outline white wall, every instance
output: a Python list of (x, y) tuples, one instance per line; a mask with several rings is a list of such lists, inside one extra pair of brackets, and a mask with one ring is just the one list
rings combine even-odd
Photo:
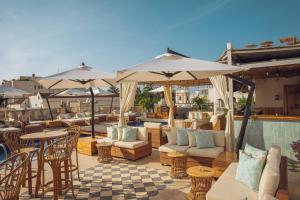
[[(260, 79), (256, 79), (255, 82), (256, 89), (255, 92), (255, 106), (258, 107), (283, 107), (283, 105), (284, 85), (291, 85), (300, 84), (300, 77), (295, 77), (291, 78), (278, 78)], [(279, 100), (275, 100), (275, 95), (279, 95)]]

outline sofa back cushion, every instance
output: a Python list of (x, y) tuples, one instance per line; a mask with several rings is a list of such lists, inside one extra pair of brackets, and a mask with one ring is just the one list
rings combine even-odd
[(161, 123), (151, 122), (144, 122), (144, 127), (149, 128), (161, 128), (162, 126), (162, 124)]
[(173, 145), (177, 145), (177, 141), (176, 128), (173, 128), (168, 131), (166, 131), (168, 142), (168, 144)]
[(148, 133), (147, 128), (143, 127), (138, 127), (137, 136), (137, 140), (146, 141), (148, 141)]
[(107, 127), (107, 137), (113, 140), (118, 140), (118, 128), (113, 126), (109, 127)]
[(267, 155), (267, 151), (256, 148), (248, 144), (246, 144), (245, 146), (245, 150), (244, 148), (245, 153), (249, 154), (254, 157), (260, 158), (261, 157), (266, 157)]
[(213, 135), (211, 132), (204, 132), (200, 133), (196, 131), (194, 133), (196, 140), (196, 145), (198, 149), (208, 148), (212, 148), (215, 147)]
[(240, 151), (239, 157), (239, 161), (236, 173), (236, 180), (240, 181), (246, 185), (251, 189), (256, 192), (258, 191), (259, 187), (260, 179), (262, 174), (265, 161), (265, 158), (261, 157), (262, 158), (251, 157), (253, 156), (249, 155), (242, 151)]
[(188, 129), (181, 128), (177, 128), (179, 129), (176, 129), (177, 145), (182, 146), (187, 146), (189, 145), (188, 132), (189, 132)]
[(188, 131), (188, 135), (189, 145), (191, 147), (196, 147), (196, 139), (193, 131)]
[(134, 127), (125, 127), (127, 128), (123, 128), (122, 139), (122, 141), (127, 142), (132, 142), (136, 141), (137, 137), (138, 128)]
[(276, 146), (272, 146), (269, 150), (267, 157), (266, 164), (264, 169), (262, 175), (259, 186), (259, 199), (261, 199), (265, 193), (269, 195), (274, 196), (279, 185), (280, 177), (280, 169), (281, 155), (281, 151), (280, 147)]

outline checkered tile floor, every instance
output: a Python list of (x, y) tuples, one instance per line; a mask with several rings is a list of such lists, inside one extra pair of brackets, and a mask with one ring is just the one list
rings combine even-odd
[[(158, 195), (159, 191), (166, 189), (173, 181), (168, 172), (138, 165), (131, 164), (118, 161), (114, 161), (109, 164), (99, 164), (80, 173), (81, 181), (75, 180), (74, 183), (74, 190), (77, 200), (86, 199), (108, 200), (119, 199), (150, 199)], [(64, 195), (63, 199), (73, 199), (72, 196), (71, 189)], [(45, 199), (51, 199), (51, 193), (47, 194)], [(25, 194), (22, 194), (23, 198), (21, 199), (26, 199)]]

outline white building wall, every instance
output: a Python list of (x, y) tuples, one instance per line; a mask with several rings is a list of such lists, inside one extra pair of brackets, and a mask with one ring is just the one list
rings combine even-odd
[[(295, 77), (291, 78), (276, 78), (260, 79), (256, 79), (255, 82), (256, 87), (255, 96), (255, 106), (258, 107), (283, 107), (284, 85), (293, 85), (300, 84), (300, 77)], [(275, 100), (275, 95), (279, 95), (279, 100)]]

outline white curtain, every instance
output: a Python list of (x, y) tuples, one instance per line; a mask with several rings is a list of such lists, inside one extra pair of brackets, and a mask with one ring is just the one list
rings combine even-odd
[(120, 127), (125, 125), (125, 122), (124, 113), (129, 111), (130, 109), (134, 104), (135, 97), (137, 88), (137, 82), (123, 82), (121, 83), (120, 84), (120, 113), (119, 122), (118, 126)]
[(174, 117), (174, 103), (172, 97), (172, 89), (171, 85), (168, 85), (164, 86), (164, 96), (166, 103), (169, 108), (169, 115), (168, 122), (168, 126), (172, 128), (173, 127), (175, 126)]
[(225, 105), (225, 108), (228, 110), (226, 118), (226, 127), (225, 131), (226, 141), (226, 150), (230, 152), (233, 152), (234, 150), (234, 142), (235, 138), (234, 136), (233, 117), (233, 108), (231, 108), (230, 103), (228, 90), (227, 85), (227, 80), (225, 76), (221, 75), (218, 76), (210, 77), (210, 80), (211, 82), (222, 99)]

